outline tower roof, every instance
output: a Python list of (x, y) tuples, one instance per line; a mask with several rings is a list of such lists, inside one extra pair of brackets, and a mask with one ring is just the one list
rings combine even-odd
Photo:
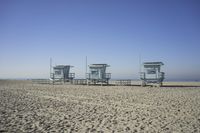
[(109, 65), (107, 64), (93, 64), (89, 65), (89, 67), (109, 67)]
[(160, 65), (160, 66), (165, 64), (162, 62), (144, 62), (143, 65)]
[(52, 68), (57, 69), (62, 69), (66, 67), (72, 67), (74, 66), (66, 65), (56, 65), (56, 66)]

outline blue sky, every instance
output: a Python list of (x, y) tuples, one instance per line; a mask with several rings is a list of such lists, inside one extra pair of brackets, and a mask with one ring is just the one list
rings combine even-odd
[(200, 55), (200, 0), (0, 0), (0, 78), (49, 78), (49, 60), (51, 56), (53, 60), (53, 65), (64, 64), (69, 64), (75, 66), (71, 71), (76, 73), (76, 78), (83, 78), (85, 71), (85, 57), (88, 56), (88, 64), (97, 63), (106, 63), (112, 66), (107, 71), (112, 73), (112, 78), (138, 78), (139, 74), (139, 56), (142, 61), (161, 61), (165, 63), (163, 70), (166, 74), (166, 79), (173, 79), (200, 80), (200, 63), (199, 59)]

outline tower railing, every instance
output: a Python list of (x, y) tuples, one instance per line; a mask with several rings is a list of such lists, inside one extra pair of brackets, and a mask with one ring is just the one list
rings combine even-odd
[[(164, 79), (165, 73), (163, 72), (158, 72), (158, 77), (156, 78), (160, 79)], [(141, 80), (146, 79), (146, 73), (144, 72), (140, 72), (140, 79), (143, 79)]]
[(140, 79), (145, 79), (145, 72), (140, 72)]
[(75, 77), (75, 73), (69, 73), (68, 78), (70, 79), (74, 79)]
[[(98, 77), (98, 79), (110, 79), (111, 77), (111, 73), (104, 73), (104, 75), (103, 73), (101, 77)], [(86, 78), (88, 79), (92, 79), (92, 74), (90, 73), (86, 73)]]
[(163, 72), (159, 72), (158, 75), (159, 80), (160, 79), (164, 79), (165, 73)]

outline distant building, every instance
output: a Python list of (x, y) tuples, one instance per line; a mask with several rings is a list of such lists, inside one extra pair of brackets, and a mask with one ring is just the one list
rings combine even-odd
[(149, 83), (155, 83), (159, 85), (160, 86), (162, 86), (162, 83), (164, 79), (164, 72), (161, 72), (161, 66), (164, 65), (162, 62), (144, 62), (143, 65), (143, 72), (140, 73), (140, 78), (142, 81), (142, 86), (144, 86)]
[(51, 79), (53, 79), (53, 81), (61, 81), (65, 82), (73, 80), (75, 77), (75, 73), (70, 73), (70, 68), (73, 66), (67, 65), (58, 65), (54, 67), (53, 68), (53, 73), (51, 75)]
[(101, 83), (104, 83), (108, 84), (108, 82), (111, 77), (111, 73), (106, 73), (106, 68), (110, 66), (106, 64), (91, 64), (90, 66), (89, 64), (89, 69), (90, 73), (87, 73), (87, 82), (88, 84), (92, 83), (94, 84), (99, 83), (103, 84)]

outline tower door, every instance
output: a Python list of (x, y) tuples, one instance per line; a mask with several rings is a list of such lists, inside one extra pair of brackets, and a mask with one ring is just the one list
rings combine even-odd
[(146, 71), (146, 79), (157, 79), (157, 69), (153, 68), (148, 68)]

